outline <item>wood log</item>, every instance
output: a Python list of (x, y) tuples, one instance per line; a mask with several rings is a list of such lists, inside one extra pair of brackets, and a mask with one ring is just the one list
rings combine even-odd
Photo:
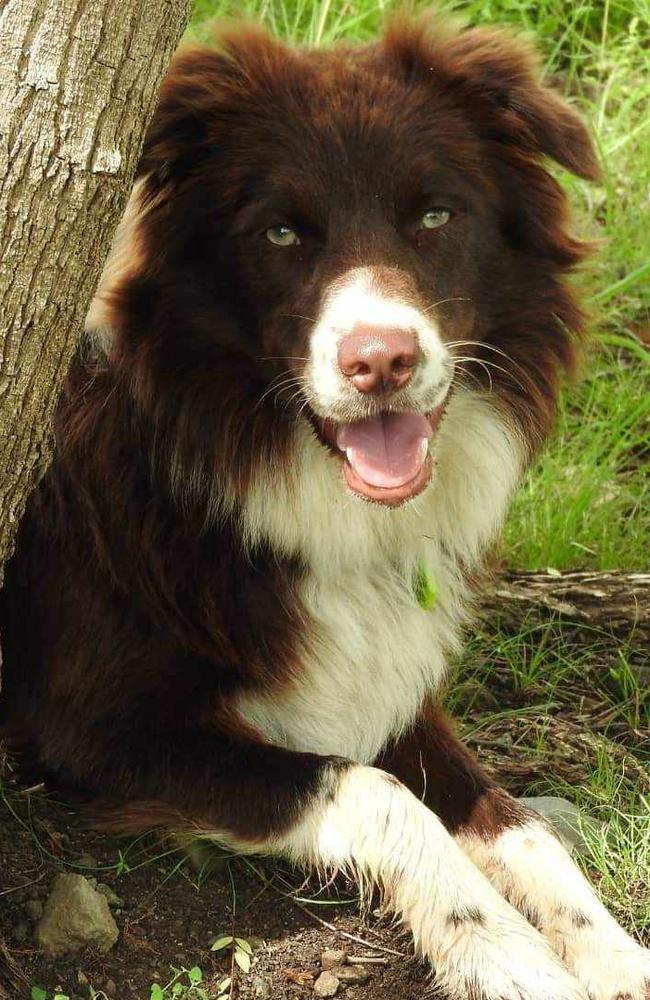
[(498, 618), (507, 622), (519, 622), (531, 615), (538, 619), (558, 618), (565, 622), (607, 633), (619, 640), (630, 641), (636, 648), (647, 650), (650, 662), (650, 573), (611, 572), (506, 572), (500, 575), (486, 593), (481, 603), (482, 616), (488, 621)]

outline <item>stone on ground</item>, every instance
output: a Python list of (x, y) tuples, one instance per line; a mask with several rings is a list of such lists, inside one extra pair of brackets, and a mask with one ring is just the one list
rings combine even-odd
[(110, 912), (106, 898), (95, 890), (83, 875), (63, 873), (56, 876), (49, 896), (45, 904), (43, 915), (36, 927), (36, 936), (39, 946), (46, 952), (54, 957), (77, 951), (89, 946), (103, 953), (108, 952), (115, 944), (119, 935), (118, 928)]
[(325, 971), (319, 976), (314, 985), (314, 992), (318, 998), (329, 998), (333, 997), (337, 994), (340, 984), (338, 979), (330, 971)]
[(355, 965), (336, 966), (331, 970), (334, 976), (344, 985), (357, 985), (366, 983), (370, 977), (370, 974), (364, 965), (355, 964)]
[(568, 800), (553, 796), (541, 796), (537, 797), (525, 797), (518, 800), (524, 805), (536, 812), (546, 819), (555, 831), (567, 850), (571, 853), (575, 852), (579, 854), (586, 849), (586, 842), (583, 831), (588, 828), (595, 831), (603, 825), (592, 818), (581, 815), (576, 805)]
[(321, 958), (321, 967), (323, 971), (330, 971), (337, 966), (342, 966), (346, 964), (349, 956), (345, 950), (333, 949), (322, 951)]

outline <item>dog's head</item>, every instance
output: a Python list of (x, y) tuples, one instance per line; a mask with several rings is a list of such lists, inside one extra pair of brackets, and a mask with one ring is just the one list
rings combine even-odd
[[(559, 373), (572, 362), (571, 331), (580, 327), (580, 314), (560, 279), (585, 250), (567, 234), (565, 197), (543, 162), (548, 157), (583, 178), (595, 178), (598, 169), (587, 132), (574, 112), (539, 81), (535, 61), (525, 45), (498, 31), (452, 30), (438, 22), (396, 23), (377, 44), (322, 51), (293, 50), (251, 27), (223, 33), (216, 49), (189, 49), (176, 58), (149, 131), (132, 206), (91, 316), (91, 326), (107, 324), (115, 330), (115, 346), (141, 376), (140, 391), (152, 398), (160, 391), (151, 375), (207, 386), (213, 401), (232, 400), (228, 426), (256, 419), (266, 410), (310, 422), (323, 447), (339, 457), (349, 491), (385, 505), (398, 505), (423, 491), (431, 478), (437, 428), (456, 385), (495, 396), (532, 443), (546, 430), (554, 405)], [(211, 433), (224, 434), (224, 420)]]

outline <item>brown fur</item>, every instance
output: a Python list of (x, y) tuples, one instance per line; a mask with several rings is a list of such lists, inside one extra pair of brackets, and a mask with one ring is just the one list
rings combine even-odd
[[(4, 720), (8, 732), (26, 734), (45, 767), (97, 794), (120, 800), (156, 800), (164, 812), (261, 840), (295, 822), (321, 785), (324, 772), (345, 763), (268, 746), (229, 711), (234, 694), (243, 689), (273, 690), (300, 669), (295, 640), (307, 626), (295, 589), (306, 567), (267, 546), (245, 551), (237, 516), (258, 467), (289, 468), (293, 433), (305, 402), (273, 393), (273, 378), (298, 371), (325, 288), (346, 269), (362, 264), (402, 269), (422, 309), (434, 305), (444, 338), (478, 341), (466, 377), (510, 415), (533, 450), (551, 425), (560, 379), (572, 367), (582, 314), (562, 280), (587, 249), (568, 233), (566, 197), (547, 169), (546, 157), (587, 179), (599, 172), (587, 132), (574, 112), (541, 83), (529, 49), (504, 33), (397, 22), (377, 44), (328, 52), (294, 51), (250, 27), (222, 33), (217, 48), (188, 49), (177, 57), (162, 90), (140, 164), (143, 203), (131, 265), (105, 296), (113, 335), (106, 354), (86, 342), (72, 367), (56, 417), (56, 461), (30, 503), (10, 566), (0, 614), (5, 656)], [(385, 761), (408, 785), (419, 787), (419, 750), (430, 754), (429, 801), (452, 829), (471, 822), (481, 832), (505, 821), (485, 809), (496, 794), (436, 714)], [(418, 231), (412, 223), (442, 191), (455, 209), (452, 222), (435, 236)], [(278, 254), (258, 233), (288, 216), (305, 236), (294, 254)], [(493, 361), (496, 347), (501, 371), (480, 365)]]

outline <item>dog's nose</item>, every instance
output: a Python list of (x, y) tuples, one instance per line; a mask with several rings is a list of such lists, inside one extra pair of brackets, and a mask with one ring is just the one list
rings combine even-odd
[(387, 328), (357, 324), (352, 332), (341, 340), (338, 350), (338, 364), (343, 375), (350, 380), (357, 390), (364, 393), (387, 393), (403, 387), (410, 379), (416, 366), (418, 358), (418, 344), (415, 334), (408, 330)]

